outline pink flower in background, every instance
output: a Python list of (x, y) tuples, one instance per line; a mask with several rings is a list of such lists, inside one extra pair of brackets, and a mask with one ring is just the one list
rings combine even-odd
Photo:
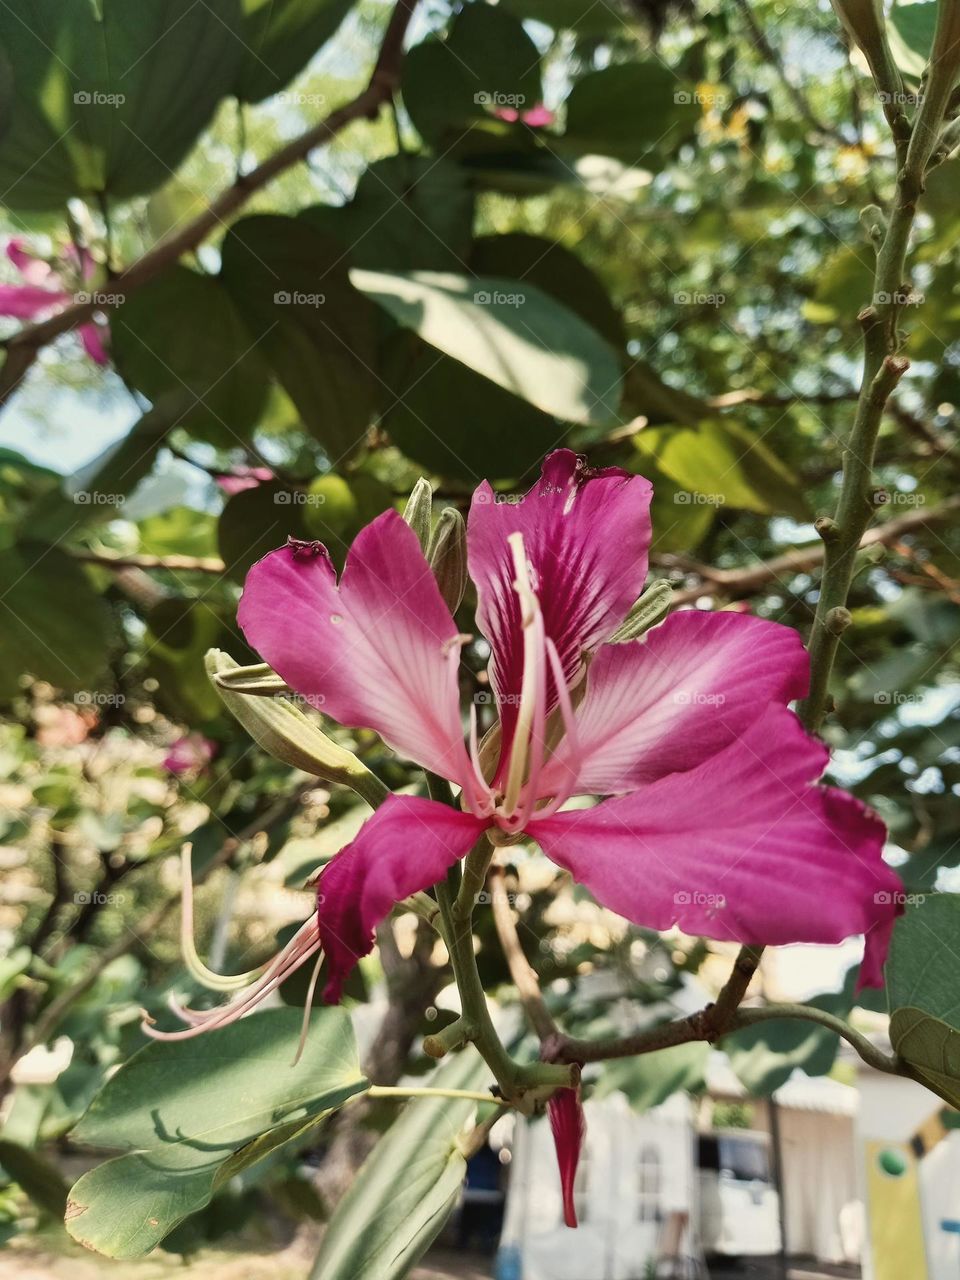
[(231, 471), (214, 476), (216, 483), (222, 492), (230, 496), (249, 489), (258, 487), (261, 483), (268, 482), (274, 479), (274, 474), (268, 467), (254, 467), (236, 466)]
[(177, 776), (198, 772), (207, 766), (217, 753), (217, 743), (198, 733), (193, 733), (180, 737), (171, 744), (161, 764), (169, 772)]
[[(0, 314), (27, 321), (40, 320), (74, 303), (80, 290), (66, 287), (64, 276), (71, 274), (76, 278), (78, 286), (93, 279), (97, 269), (96, 264), (88, 251), (69, 247), (61, 256), (61, 266), (55, 267), (30, 251), (21, 239), (11, 239), (6, 246), (7, 256), (23, 278), (23, 284), (0, 284)], [(103, 366), (109, 362), (101, 334), (103, 329), (94, 320), (78, 326), (77, 331), (87, 355), (97, 364)]]
[(498, 107), (493, 109), (493, 115), (505, 122), (510, 123), (520, 122), (532, 128), (537, 128), (554, 124), (556, 117), (554, 113), (542, 104), (538, 104), (527, 111), (520, 111), (516, 108), (510, 107)]
[[(860, 984), (882, 985), (882, 966), (901, 896), (900, 880), (881, 858), (885, 827), (859, 800), (817, 782), (828, 761), (827, 748), (807, 734), (787, 704), (808, 688), (808, 656), (795, 630), (740, 613), (676, 612), (637, 641), (608, 644), (644, 585), (650, 536), (650, 483), (615, 467), (592, 472), (568, 449), (548, 456), (539, 483), (520, 501), (498, 503), (486, 482), (474, 492), (468, 527), (468, 560), (478, 597), (477, 624), (491, 646), (490, 681), (499, 711), (499, 759), (490, 771), (481, 767), (475, 706), (465, 743), (458, 697), (461, 636), (412, 531), (392, 509), (375, 519), (353, 542), (341, 580), (321, 544), (294, 542), (265, 556), (249, 572), (237, 616), (247, 640), (288, 684), (343, 725), (375, 729), (397, 753), (456, 784), (461, 808), (411, 796), (391, 794), (320, 876), (317, 924), (331, 971), (324, 998), (338, 1000), (345, 975), (373, 946), (373, 931), (399, 900), (435, 885), (486, 831), (500, 845), (527, 836), (607, 907), (639, 925), (749, 944), (837, 943), (854, 934), (867, 935)], [(564, 811), (567, 800), (580, 794), (609, 797), (593, 807)]]

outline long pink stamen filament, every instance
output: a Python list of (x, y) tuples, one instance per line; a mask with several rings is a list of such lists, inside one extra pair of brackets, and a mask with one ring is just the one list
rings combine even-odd
[(201, 984), (213, 990), (228, 992), (241, 989), (259, 976), (263, 970), (263, 966), (239, 975), (221, 975), (210, 969), (202, 962), (196, 949), (194, 929), (194, 906), (192, 860), (192, 844), (188, 841), (181, 848), (181, 949), (186, 967), (193, 977)]
[(566, 784), (543, 809), (537, 811), (537, 817), (546, 817), (554, 813), (574, 794), (582, 765), (582, 756), (573, 707), (559, 655), (552, 639), (546, 638), (546, 650), (555, 684), (564, 730), (563, 754), (552, 759), (563, 767), (567, 776)]
[(535, 621), (540, 617), (539, 604), (531, 585), (522, 534), (518, 532), (508, 536), (516, 575), (513, 584), (520, 602), (524, 649), (524, 661), (520, 695), (520, 705), (513, 740), (504, 797), (501, 808), (505, 815), (515, 815), (527, 770), (531, 740), (537, 711), (538, 693), (541, 686), (544, 654), (542, 622), (538, 632)]
[(478, 718), (476, 704), (471, 704), (469, 714), (469, 750), (470, 760), (475, 777), (475, 785), (467, 797), (470, 810), (478, 817), (487, 817), (491, 812), (493, 807), (492, 803), (493, 791), (484, 778), (479, 754), (478, 733)]
[(533, 815), (538, 797), (539, 780), (544, 761), (545, 749), (547, 674), (545, 661), (546, 647), (543, 617), (538, 611), (531, 628), (533, 641), (538, 657), (536, 664), (536, 685), (534, 699), (534, 711), (529, 742), (527, 775), (518, 812), (508, 823), (509, 831), (521, 831)]
[(228, 1025), (253, 1008), (306, 962), (322, 950), (315, 913), (277, 955), (257, 981), (228, 1003), (208, 1011), (193, 1010), (172, 1000), (171, 1005), (177, 1015), (192, 1024), (183, 1030), (168, 1032), (156, 1030), (145, 1016), (142, 1030), (152, 1038), (162, 1040), (176, 1040), (187, 1039), (218, 1027)]

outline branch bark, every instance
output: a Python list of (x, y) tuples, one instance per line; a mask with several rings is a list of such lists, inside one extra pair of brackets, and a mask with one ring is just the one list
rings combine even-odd
[[(196, 249), (212, 232), (225, 227), (231, 218), (258, 192), (291, 167), (307, 158), (315, 149), (327, 143), (356, 119), (374, 119), (398, 86), (404, 38), (417, 0), (397, 0), (386, 28), (371, 77), (365, 88), (355, 97), (273, 153), (249, 173), (239, 176), (213, 199), (204, 210), (178, 230), (164, 238), (111, 279), (111, 292), (122, 295), (134, 292), (183, 255)], [(88, 320), (100, 304), (94, 302), (76, 303), (44, 321), (25, 327), (6, 341), (7, 353), (0, 375), (0, 408), (19, 386), (43, 347)]]

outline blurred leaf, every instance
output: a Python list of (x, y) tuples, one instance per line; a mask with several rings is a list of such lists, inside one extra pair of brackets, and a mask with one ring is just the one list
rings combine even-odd
[(354, 0), (242, 0), (244, 15), (239, 34), (246, 51), (234, 89), (238, 99), (253, 103), (277, 92), (303, 68), (320, 48), (335, 32), (354, 4)]
[(575, 82), (566, 102), (566, 127), (562, 143), (583, 153), (595, 152), (616, 157), (629, 164), (651, 164), (654, 156), (670, 151), (694, 133), (700, 113), (691, 87), (660, 60), (652, 58), (614, 65), (586, 74)]
[(36, 1152), (11, 1141), (0, 1139), (0, 1167), (38, 1207), (58, 1219), (62, 1218), (66, 1207), (68, 1191), (67, 1184), (57, 1169)]
[(13, 6), (0, 6), (0, 43), (13, 70), (12, 125), (0, 143), (0, 184), (8, 207), (29, 210), (60, 210), (68, 197), (105, 192), (121, 200), (144, 193), (167, 181), (233, 83), (242, 48), (235, 35), (240, 23), (239, 0), (153, 0), (135, 7), (123, 0), (64, 5), (58, 0), (33, 0), (27, 21)]
[(94, 688), (106, 665), (111, 634), (109, 614), (82, 567), (62, 551), (44, 544), (24, 542), (13, 548), (0, 551), (0, 698), (11, 698), (19, 688), (19, 673), (26, 672), (70, 692)]
[(800, 519), (809, 519), (810, 512), (798, 481), (761, 440), (739, 425), (725, 420), (707, 420), (695, 428), (648, 427), (633, 437), (634, 448), (655, 461), (657, 467), (681, 488), (674, 498), (678, 505), (684, 497), (690, 505), (729, 506), (762, 514), (788, 514)]
[(533, 20), (550, 26), (557, 30), (570, 29), (582, 36), (598, 36), (612, 33), (620, 34), (635, 15), (628, 4), (620, 6), (616, 0), (598, 4), (593, 0), (501, 0), (501, 6), (523, 20)]
[[(437, 143), (449, 133), (454, 141), (462, 140), (464, 130), (473, 121), (495, 121), (494, 108), (530, 109), (541, 102), (540, 60), (538, 50), (518, 19), (502, 8), (480, 3), (467, 3), (453, 19), (446, 40), (432, 37), (411, 49), (405, 59), (402, 76), (402, 99), (415, 127), (428, 143)], [(447, 148), (437, 148), (442, 155)]]
[(840, 322), (851, 326), (855, 325), (858, 312), (871, 302), (874, 286), (874, 256), (869, 245), (863, 244), (856, 247), (841, 247), (818, 266), (816, 273), (816, 285), (811, 298), (803, 307), (804, 316), (813, 323), (830, 324)]
[(217, 534), (219, 551), (234, 581), (242, 582), (253, 564), (269, 552), (284, 545), (289, 537), (308, 540), (313, 536), (305, 522), (305, 493), (288, 488), (278, 481), (270, 481), (232, 495), (225, 505), (219, 521)]
[(320, 1122), (324, 1115), (368, 1087), (360, 1072), (351, 1024), (344, 1010), (325, 1008), (313, 1013), (302, 1060), (291, 1066), (302, 1026), (298, 1010), (265, 1011), (209, 1033), (189, 1044), (155, 1042), (140, 1051), (112, 1076), (73, 1132), (73, 1140), (87, 1145), (121, 1150), (125, 1153), (85, 1173), (72, 1189), (66, 1217), (67, 1230), (79, 1242), (112, 1258), (132, 1258), (144, 1256), (180, 1221), (209, 1202), (214, 1192), (235, 1174)]
[(957, 999), (960, 965), (957, 942), (960, 937), (960, 897), (950, 894), (926, 894), (907, 904), (905, 913), (896, 923), (885, 973), (891, 1018), (890, 1035), (894, 1051), (905, 1059), (919, 1079), (953, 1106), (960, 1106), (960, 1006)]
[[(457, 1141), (479, 1106), (471, 1101), (433, 1098), (410, 1101), (371, 1153), (330, 1220), (310, 1280), (400, 1280), (419, 1259), (438, 1234), (456, 1202), (466, 1173), (466, 1161)], [(428, 1087), (479, 1090), (490, 1082), (490, 1070), (472, 1047), (453, 1056), (426, 1081)]]
[(902, 72), (915, 80), (919, 80), (926, 66), (932, 45), (937, 13), (937, 0), (912, 0), (912, 3), (893, 3), (887, 19), (887, 29), (894, 60)]
[(370, 425), (375, 397), (375, 311), (350, 284), (341, 243), (302, 220), (273, 215), (255, 215), (233, 225), (223, 243), (221, 277), (257, 341), (262, 354), (296, 406), (308, 430), (319, 440), (334, 464), (359, 443)]
[(608, 423), (617, 420), (622, 375), (615, 351), (579, 317), (527, 282), (494, 277), (476, 277), (432, 272), (390, 273), (353, 269), (350, 276), (356, 286), (387, 310), (400, 325), (413, 331), (431, 345), (543, 411), (566, 421), (584, 423)]
[(176, 264), (132, 294), (111, 316), (112, 351), (121, 376), (151, 400), (185, 390), (192, 393), (193, 403), (181, 412), (179, 423), (198, 436), (228, 448), (246, 440), (257, 423), (268, 399), (268, 372), (254, 339), (220, 281)]
[(703, 1088), (707, 1061), (711, 1047), (703, 1041), (666, 1048), (654, 1054), (644, 1054), (637, 1057), (616, 1059), (606, 1063), (593, 1093), (594, 1097), (601, 1098), (615, 1091), (624, 1092), (634, 1110), (642, 1112), (656, 1106), (678, 1091), (698, 1092)]
[(502, 479), (522, 477), (536, 467), (546, 452), (562, 443), (565, 429), (550, 417), (454, 359), (441, 354), (411, 334), (399, 332), (387, 344), (382, 374), (390, 397), (381, 423), (392, 440), (407, 456), (433, 472), (475, 484), (484, 478)]
[(311, 206), (299, 215), (302, 220), (341, 241), (351, 264), (374, 270), (404, 270), (409, 269), (462, 270), (470, 249), (475, 199), (462, 169), (447, 161), (404, 153), (375, 161), (361, 175), (353, 199), (344, 206)]

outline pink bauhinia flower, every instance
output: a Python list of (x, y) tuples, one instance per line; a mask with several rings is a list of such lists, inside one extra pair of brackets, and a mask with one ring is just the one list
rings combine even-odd
[[(6, 246), (7, 256), (23, 278), (23, 284), (0, 284), (0, 315), (31, 321), (42, 319), (63, 309), (78, 300), (77, 293), (84, 291), (79, 287), (91, 281), (97, 272), (96, 263), (88, 251), (70, 247), (62, 255), (56, 267), (32, 252), (21, 239), (11, 239)], [(101, 335), (101, 326), (94, 320), (77, 327), (77, 332), (88, 356), (97, 364), (103, 366), (109, 362)], [(71, 276), (76, 280), (78, 289), (68, 288), (64, 280)]]
[(261, 466), (236, 466), (228, 472), (220, 473), (215, 476), (215, 481), (221, 491), (230, 496), (249, 489), (254, 488), (275, 478), (273, 471), (269, 468)]
[[(539, 483), (519, 502), (497, 502), (487, 482), (475, 491), (468, 524), (468, 563), (478, 597), (477, 623), (491, 647), (490, 680), (499, 711), (499, 753), (492, 769), (482, 767), (474, 706), (465, 742), (458, 696), (460, 647), (464, 643), (413, 532), (394, 510), (377, 517), (353, 542), (341, 580), (321, 544), (294, 542), (265, 556), (249, 572), (237, 617), (249, 642), (291, 687), (345, 726), (373, 728), (399, 755), (451, 781), (459, 791), (460, 809), (414, 796), (390, 795), (320, 876), (317, 934), (330, 964), (325, 999), (337, 1001), (347, 972), (372, 949), (374, 929), (400, 900), (435, 885), (485, 832), (498, 845), (528, 837), (607, 907), (637, 924), (748, 944), (837, 943), (856, 933), (867, 935), (860, 984), (882, 985), (882, 966), (901, 896), (900, 880), (882, 860), (884, 825), (854, 797), (819, 783), (829, 752), (806, 733), (787, 704), (807, 691), (809, 659), (796, 631), (741, 613), (677, 612), (637, 641), (610, 643), (645, 583), (650, 532), (650, 483), (615, 467), (593, 471), (567, 449), (548, 456)], [(593, 807), (565, 811), (568, 799), (582, 795), (607, 797)]]
[(212, 740), (198, 733), (192, 733), (178, 738), (170, 745), (161, 765), (169, 772), (177, 776), (198, 772), (207, 766), (217, 753), (217, 744)]
[(516, 108), (507, 106), (493, 108), (492, 113), (499, 119), (508, 123), (520, 122), (532, 128), (540, 128), (553, 124), (556, 118), (555, 113), (542, 104), (538, 104), (527, 110), (521, 111)]

